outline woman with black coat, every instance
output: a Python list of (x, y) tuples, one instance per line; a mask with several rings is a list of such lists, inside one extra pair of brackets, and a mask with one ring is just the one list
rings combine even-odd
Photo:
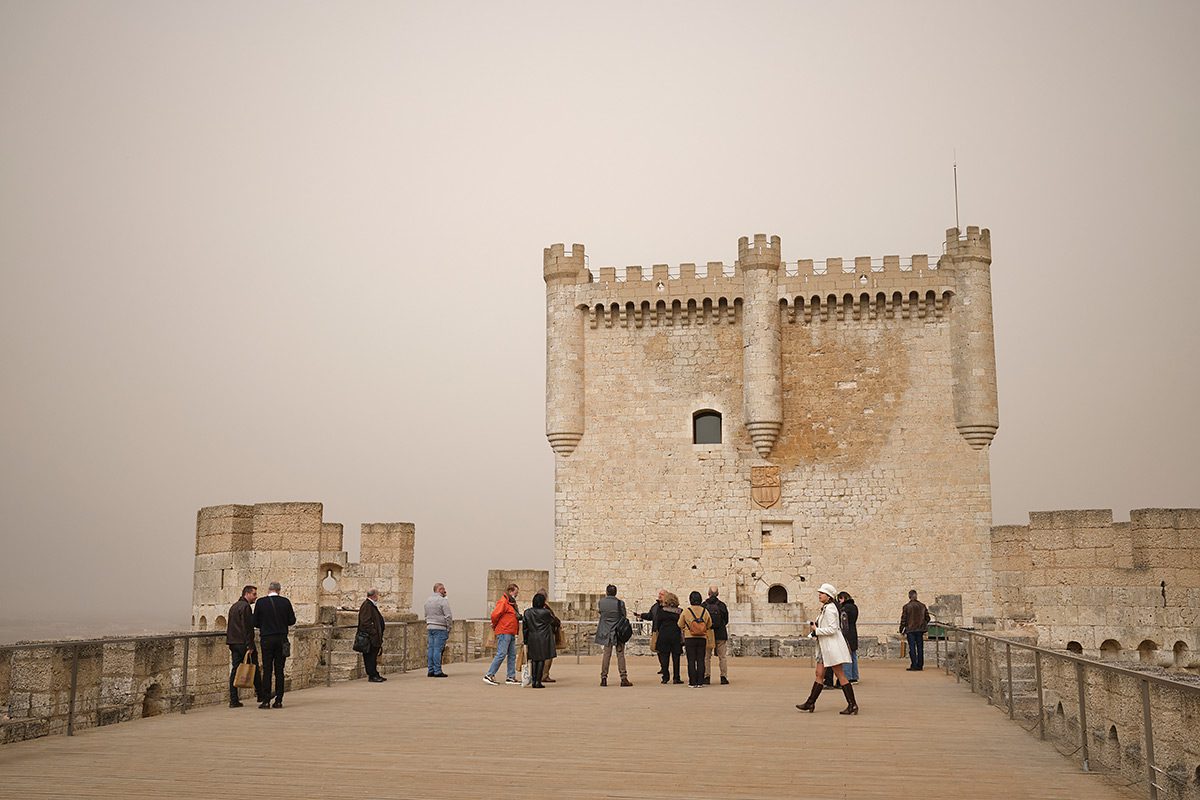
[(858, 617), (858, 609), (852, 597), (847, 592), (843, 591), (837, 595), (837, 602), (839, 607), (841, 627), (851, 653), (852, 662), (844, 667), (844, 675), (850, 683), (857, 683), (859, 679), (857, 651), (858, 641), (856, 625)]
[(654, 622), (658, 633), (656, 648), (661, 668), (662, 684), (669, 683), (669, 663), (673, 665), (674, 684), (682, 684), (680, 673), (680, 660), (683, 648), (683, 637), (678, 622), (681, 611), (678, 596), (669, 592), (663, 592), (657, 605)]
[(554, 630), (554, 615), (546, 606), (546, 598), (544, 594), (539, 593), (534, 596), (531, 607), (524, 612), (523, 638), (531, 668), (532, 678), (532, 688), (545, 688), (542, 682), (544, 663), (556, 657)]

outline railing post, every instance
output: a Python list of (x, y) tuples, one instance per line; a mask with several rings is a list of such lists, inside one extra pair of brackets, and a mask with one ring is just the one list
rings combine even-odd
[(407, 622), (404, 622), (402, 629), (402, 647), (401, 670), (403, 672), (407, 672), (407, 661), (408, 649), (407, 645), (408, 639), (408, 630), (409, 626)]
[(74, 728), (75, 706), (77, 693), (78, 679), (79, 651), (79, 646), (77, 645), (72, 648), (71, 680), (70, 685), (67, 726), (67, 736), (73, 736)]
[(465, 619), (463, 622), (463, 639), (464, 643), (463, 658), (463, 662), (465, 663), (469, 661), (469, 645), (470, 641), (469, 636), (469, 622)]
[(1085, 669), (1082, 662), (1075, 661), (1078, 690), (1079, 718), (1083, 766), (1085, 772), (1090, 771), (1089, 759), (1088, 736), (1086, 714), (1086, 702)]
[(1011, 644), (1006, 643), (1006, 662), (1008, 686), (1008, 703), (1010, 720), (1015, 718), (1015, 705), (1013, 693), (1013, 682), (1011, 652)]
[(941, 651), (941, 641), (944, 636), (944, 628), (943, 631), (943, 636), (935, 641), (935, 667), (941, 667), (941, 659), (940, 655)]
[(974, 636), (968, 631), (967, 638), (967, 657), (970, 687), (972, 693), (976, 693), (976, 683), (975, 652), (975, 645)]
[(1153, 734), (1151, 714), (1149, 681), (1144, 679), (1140, 681), (1141, 687), (1141, 694), (1145, 743), (1147, 778), (1149, 786), (1149, 794), (1150, 800), (1158, 800), (1158, 786), (1156, 782), (1156, 777)]
[(1037, 687), (1038, 705), (1038, 715), (1039, 735), (1040, 739), (1045, 740), (1045, 722), (1044, 705), (1043, 688), (1041, 664), (1041, 655), (1040, 650), (1035, 650), (1035, 675)]
[(188, 673), (189, 654), (190, 644), (190, 637), (184, 635), (183, 642), (183, 665), (181, 683), (180, 714), (186, 713), (187, 703)]
[(579, 640), (579, 624), (573, 625), (574, 631), (574, 647), (576, 658), (576, 663), (580, 665)]
[(334, 624), (330, 624), (327, 629), (326, 636), (326, 660), (327, 664), (326, 677), (326, 687), (332, 686), (332, 653)]
[(961, 649), (961, 631), (955, 630), (955, 669), (956, 683), (961, 684), (961, 668), (962, 664)]

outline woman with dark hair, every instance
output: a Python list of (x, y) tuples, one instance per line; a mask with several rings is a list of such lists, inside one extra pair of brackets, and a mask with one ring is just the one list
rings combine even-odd
[(523, 619), (524, 641), (530, 663), (532, 676), (532, 688), (545, 688), (542, 681), (545, 662), (556, 657), (554, 630), (554, 615), (546, 606), (545, 594), (539, 593), (534, 596), (531, 607), (524, 612)]
[(683, 648), (683, 639), (679, 624), (680, 609), (678, 596), (673, 593), (664, 591), (661, 595), (654, 611), (654, 623), (657, 627), (658, 635), (655, 648), (661, 665), (662, 684), (670, 683), (668, 664), (673, 663), (674, 684), (683, 684), (680, 675), (680, 659)]
[(700, 688), (704, 683), (705, 654), (712, 628), (712, 618), (702, 603), (702, 595), (697, 591), (692, 591), (689, 596), (690, 607), (681, 612), (677, 625), (684, 635), (684, 648), (687, 654), (688, 663), (689, 687)]
[(845, 590), (838, 592), (837, 601), (840, 613), (841, 628), (851, 654), (851, 663), (844, 666), (844, 672), (850, 683), (857, 683), (859, 678), (857, 653), (858, 645), (858, 639), (856, 626), (859, 612), (853, 598)]

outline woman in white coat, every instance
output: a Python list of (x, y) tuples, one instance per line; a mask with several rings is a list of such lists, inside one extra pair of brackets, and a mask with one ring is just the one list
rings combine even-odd
[(834, 600), (838, 591), (827, 582), (819, 588), (818, 597), (822, 605), (817, 620), (810, 622), (811, 635), (817, 638), (818, 650), (814, 684), (810, 696), (804, 703), (796, 706), (799, 710), (813, 712), (816, 701), (823, 689), (823, 681), (826, 669), (832, 669), (838, 684), (847, 699), (848, 705), (840, 714), (851, 715), (858, 713), (853, 687), (844, 675), (843, 665), (851, 662), (852, 658), (848, 645), (840, 628), (840, 613)]

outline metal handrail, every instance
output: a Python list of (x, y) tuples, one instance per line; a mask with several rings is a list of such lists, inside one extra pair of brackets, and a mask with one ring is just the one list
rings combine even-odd
[[(1011, 720), (1015, 718), (1014, 695), (1011, 652), (1014, 647), (1033, 653), (1038, 702), (1038, 724), (1039, 738), (1045, 740), (1045, 711), (1042, 660), (1045, 655), (1074, 665), (1077, 695), (1081, 759), (1084, 772), (1090, 771), (1090, 754), (1088, 738), (1086, 675), (1088, 670), (1123, 676), (1137, 681), (1141, 703), (1147, 789), (1150, 800), (1158, 800), (1159, 790), (1165, 788), (1156, 782), (1159, 774), (1171, 776), (1155, 762), (1155, 744), (1151, 705), (1150, 685), (1156, 684), (1165, 689), (1200, 694), (1200, 685), (1100, 662), (1072, 653), (1053, 650), (958, 626), (942, 624), (946, 630), (955, 634), (955, 654), (961, 657), (960, 647), (962, 633), (967, 635), (966, 658), (972, 693), (982, 693), (984, 689), (983, 680), (979, 681), (977, 691), (975, 642), (977, 638), (1004, 645), (1007, 679), (1008, 714)], [(949, 643), (947, 639), (946, 669), (950, 670)], [(940, 663), (940, 639), (936, 651)], [(961, 679), (961, 673), (955, 668), (956, 678)], [(987, 698), (990, 705), (992, 699), (989, 691)]]

